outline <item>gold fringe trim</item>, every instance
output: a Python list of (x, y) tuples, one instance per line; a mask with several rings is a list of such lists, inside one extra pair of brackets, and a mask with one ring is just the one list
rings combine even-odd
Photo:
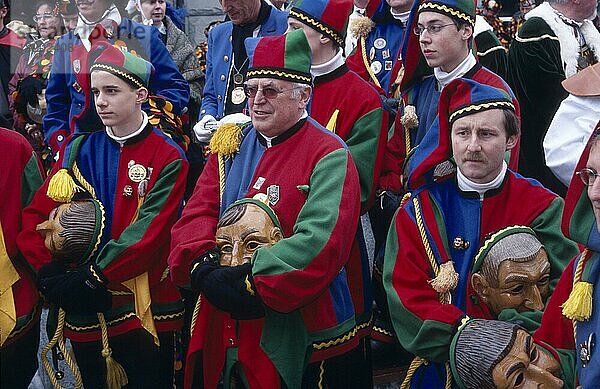
[(563, 315), (571, 320), (580, 321), (587, 321), (591, 317), (592, 311), (592, 306), (593, 284), (583, 281), (577, 281), (574, 285), (572, 290), (568, 298), (561, 306)]
[(75, 183), (73, 179), (70, 175), (67, 169), (62, 168), (55, 173), (50, 180), (47, 190), (47, 196), (53, 200), (57, 202), (65, 203), (70, 202), (75, 194), (79, 187)]
[(428, 10), (432, 9), (435, 11), (441, 11), (448, 14), (452, 15), (469, 23), (473, 26), (476, 24), (474, 18), (459, 10), (449, 7), (446, 5), (435, 3), (425, 2), (420, 5), (418, 9), (419, 12), (424, 10)]
[(316, 29), (329, 34), (338, 45), (338, 46), (343, 48), (344, 42), (341, 36), (338, 32), (327, 26), (320, 21), (313, 18), (308, 15), (301, 13), (296, 9), (291, 9), (289, 12), (289, 16), (293, 17)]
[(325, 342), (318, 343), (314, 343), (312, 346), (313, 349), (320, 350), (334, 346), (346, 342), (355, 337), (358, 331), (368, 327), (372, 325), (373, 320), (372, 316), (369, 321), (356, 326), (350, 330), (345, 334), (335, 339), (330, 340)]
[(258, 77), (265, 77), (276, 76), (292, 80), (293, 81), (301, 81), (308, 84), (312, 84), (312, 80), (310, 76), (305, 76), (283, 71), (278, 70), (262, 69), (252, 69), (247, 72), (247, 78)]
[(506, 101), (501, 101), (497, 102), (493, 102), (471, 105), (460, 109), (452, 113), (448, 119), (449, 123), (453, 122), (457, 116), (461, 115), (467, 112), (475, 111), (475, 112), (487, 109), (500, 108), (506, 108), (515, 109), (514, 105), (510, 102)]
[(227, 123), (220, 126), (216, 131), (212, 137), (209, 144), (209, 148), (212, 154), (218, 154), (230, 157), (239, 151), (239, 147), (241, 142), (242, 130), (238, 125), (231, 123)]

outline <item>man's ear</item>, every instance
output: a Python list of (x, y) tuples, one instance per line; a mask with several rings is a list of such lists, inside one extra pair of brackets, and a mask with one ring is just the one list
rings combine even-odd
[(305, 107), (307, 106), (311, 96), (312, 92), (312, 87), (308, 86), (306, 88), (302, 88), (300, 94), (300, 99), (302, 103), (303, 103)]
[(519, 138), (519, 134), (516, 134), (511, 136), (507, 139), (506, 148), (507, 151), (513, 149), (517, 143), (517, 142)]
[(331, 40), (331, 39), (323, 34), (321, 34), (319, 40), (320, 43), (324, 45), (332, 41)]
[(486, 303), (488, 298), (489, 292), (488, 287), (489, 289), (489, 284), (487, 280), (479, 273), (474, 273), (471, 277), (471, 284), (476, 293), (477, 293), (484, 303)]
[(463, 24), (463, 25), (461, 29), (461, 37), (463, 40), (467, 40), (473, 36), (473, 28), (471, 25), (467, 24)]
[(147, 89), (142, 87), (142, 88), (137, 89), (136, 94), (136, 103), (142, 104), (143, 103), (147, 100), (148, 96), (149, 93)]

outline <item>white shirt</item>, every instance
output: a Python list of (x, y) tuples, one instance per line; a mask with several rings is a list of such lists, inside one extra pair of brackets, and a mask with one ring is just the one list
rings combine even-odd
[[(92, 22), (86, 20), (81, 14), (78, 19), (77, 25), (75, 28), (74, 33), (78, 35), (87, 51), (91, 50), (91, 42), (89, 41), (89, 37), (91, 33), (95, 26), (95, 24), (89, 24)], [(107, 9), (109, 10), (105, 17), (98, 23), (102, 24), (106, 29), (112, 29), (113, 22), (120, 26), (122, 18), (114, 3)]]
[(476, 183), (472, 181), (463, 174), (457, 166), (457, 181), (459, 189), (463, 191), (473, 191), (478, 193), (482, 197), (485, 192), (489, 190), (499, 188), (503, 181), (507, 171), (507, 164), (503, 160), (501, 172), (491, 181), (487, 183), (482, 184)]
[(557, 178), (564, 184), (569, 186), (574, 171), (584, 149), (596, 125), (600, 120), (600, 96), (581, 96), (569, 95), (560, 105), (546, 133), (543, 143), (546, 164)]
[(327, 74), (338, 68), (344, 64), (345, 62), (342, 49), (339, 49), (337, 53), (333, 58), (326, 62), (322, 64), (311, 65), (311, 73), (313, 77), (321, 76), (322, 75)]
[(469, 52), (465, 59), (454, 69), (450, 72), (446, 73), (442, 69), (438, 67), (434, 68), (434, 74), (437, 80), (440, 87), (442, 88), (449, 84), (452, 81), (461, 77), (469, 71), (477, 62), (472, 52)]
[(129, 139), (134, 137), (140, 134), (145, 128), (148, 123), (148, 118), (147, 114), (143, 111), (141, 111), (142, 115), (142, 123), (140, 127), (135, 131), (125, 136), (120, 137), (115, 135), (111, 127), (105, 127), (106, 132), (109, 137), (117, 142), (122, 145)]

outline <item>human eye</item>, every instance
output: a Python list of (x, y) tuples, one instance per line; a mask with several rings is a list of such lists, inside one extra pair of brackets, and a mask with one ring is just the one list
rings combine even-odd
[(264, 88), (263, 89), (263, 94), (268, 97), (274, 97), (278, 94), (281, 93), (280, 91), (272, 87), (266, 87)]
[(432, 25), (428, 27), (428, 31), (433, 34), (440, 32), (442, 28), (442, 26), (438, 25)]

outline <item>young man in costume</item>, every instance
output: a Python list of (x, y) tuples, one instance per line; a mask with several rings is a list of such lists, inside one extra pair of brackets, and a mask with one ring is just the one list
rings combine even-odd
[(553, 294), (543, 315), (541, 327), (534, 334), (535, 341), (552, 352), (561, 365), (561, 374), (567, 388), (580, 387), (584, 388), (597, 386), (600, 375), (598, 367), (598, 351), (597, 335), (599, 326), (598, 291), (599, 268), (600, 234), (600, 214), (598, 210), (600, 187), (597, 172), (600, 168), (600, 132), (597, 126), (587, 144), (579, 161), (565, 200), (565, 209), (562, 221), (562, 229), (571, 239), (585, 246), (585, 250), (571, 262), (565, 270)]
[[(330, 388), (364, 387), (373, 385), (363, 337), (369, 323), (357, 323), (356, 318), (365, 308), (359, 304), (363, 295), (359, 281), (363, 279), (359, 253), (353, 248), (360, 211), (360, 186), (357, 172), (349, 152), (341, 139), (321, 126), (305, 112), (311, 95), (310, 46), (303, 31), (292, 31), (280, 37), (266, 37), (246, 41), (251, 57), (246, 86), (252, 123), (242, 128), (232, 125), (220, 127), (211, 141), (211, 155), (182, 217), (172, 230), (173, 242), (169, 262), (172, 278), (180, 285), (190, 284), (203, 295), (195, 331), (201, 331), (199, 364), (187, 368), (202, 369), (205, 387), (214, 387), (231, 362), (237, 363), (250, 388), (261, 387), (278, 388), (282, 382), (289, 387), (315, 387), (320, 378)], [(218, 267), (215, 234), (217, 221), (225, 209), (238, 199), (251, 197), (264, 192), (280, 221), (285, 238), (269, 248), (261, 248), (254, 253), (251, 266)]]
[[(412, 154), (411, 164), (419, 164), (434, 150), (439, 134), (439, 126), (437, 112), (439, 99), (442, 88), (457, 78), (466, 78), (504, 90), (512, 97), (512, 92), (506, 83), (497, 75), (480, 65), (472, 52), (475, 11), (474, 2), (470, 0), (421, 0), (414, 3), (409, 24), (411, 33), (405, 35), (405, 41), (402, 48), (405, 72), (400, 86), (403, 101), (401, 109), (396, 117), (394, 133), (389, 141), (385, 164), (380, 185), (381, 189), (401, 192), (403, 185), (413, 189), (424, 184), (420, 177), (412, 177), (414, 168), (409, 166), (407, 171), (408, 177), (402, 177), (408, 155)], [(511, 149), (509, 166), (515, 170), (518, 154), (517, 148)], [(513, 104), (519, 117), (519, 110), (517, 100), (513, 98)]]
[(0, 164), (2, 171), (0, 178), (0, 187), (3, 205), (0, 209), (0, 270), (0, 375), (2, 379), (2, 386), (13, 388), (27, 388), (38, 367), (37, 356), (40, 329), (39, 322), (40, 313), (39, 296), (34, 283), (34, 276), (19, 252), (16, 241), (22, 225), (22, 211), (30, 202), (37, 189), (41, 186), (43, 181), (41, 165), (31, 146), (23, 136), (11, 130), (0, 128)]
[[(161, 39), (158, 30), (134, 22), (122, 16), (111, 0), (82, 0), (77, 2), (79, 17), (76, 29), (57, 39), (52, 64), (52, 70), (46, 89), (47, 111), (43, 124), (46, 142), (55, 154), (70, 135), (76, 133), (93, 131), (103, 126), (95, 109), (89, 83), (89, 68), (93, 60), (89, 53), (93, 44), (98, 41), (106, 41), (149, 61), (157, 71), (152, 74), (148, 87), (155, 103), (159, 105), (162, 112), (154, 112), (154, 107), (145, 104), (145, 108), (157, 118), (168, 116), (167, 112), (173, 115), (182, 115), (189, 99), (189, 86), (177, 68)], [(187, 141), (180, 131), (175, 130), (170, 134), (180, 145), (185, 145)]]
[[(147, 116), (140, 107), (147, 97), (152, 65), (141, 58), (111, 46), (102, 45), (91, 50), (102, 50), (90, 69), (91, 79), (90, 84), (97, 110), (105, 126), (105, 130), (78, 134), (62, 147), (59, 158), (49, 178), (37, 193), (32, 203), (24, 212), (23, 229), (18, 239), (19, 246), (28, 262), (38, 271), (38, 286), (48, 300), (66, 312), (64, 333), (71, 341), (85, 388), (103, 388), (120, 369), (115, 369), (114, 359), (122, 365), (126, 376), (120, 375), (120, 385), (128, 381), (131, 387), (168, 387), (173, 379), (174, 332), (180, 328), (183, 316), (183, 307), (177, 290), (165, 273), (170, 240), (169, 230), (179, 215), (188, 165), (181, 149), (164, 133), (150, 125)], [(75, 267), (53, 259), (36, 227), (50, 216), (56, 218), (54, 207), (80, 197), (90, 197), (98, 200), (104, 208), (106, 217), (97, 248), (85, 264)]]
[[(203, 143), (208, 143), (220, 120), (225, 116), (243, 112), (246, 107), (247, 99), (244, 93), (243, 85), (249, 65), (249, 58), (244, 43), (247, 38), (254, 37), (274, 36), (283, 34), (287, 28), (287, 13), (269, 5), (265, 0), (220, 0), (224, 12), (229, 16), (230, 20), (217, 26), (211, 30), (208, 36), (208, 51), (206, 55), (206, 78), (198, 123), (194, 127), (194, 132), (198, 140)], [(239, 120), (248, 121), (243, 117)]]
[[(452, 156), (456, 164), (456, 172), (446, 179), (407, 195), (394, 220), (388, 236), (383, 274), (393, 325), (401, 344), (418, 357), (413, 363), (419, 367), (407, 379), (416, 387), (438, 388), (453, 380), (447, 366), (450, 343), (458, 325), (468, 315), (480, 316), (481, 308), (470, 285), (470, 277), (476, 252), (488, 235), (508, 226), (519, 225), (531, 227), (547, 250), (550, 269), (551, 286), (558, 279), (568, 260), (578, 252), (577, 246), (563, 236), (558, 226), (563, 207), (562, 200), (533, 180), (526, 179), (509, 170), (503, 158), (506, 151), (515, 145), (519, 135), (519, 130), (512, 98), (506, 91), (465, 79), (452, 81), (442, 92), (439, 108), (440, 128), (438, 144), (431, 157), (420, 166), (431, 175), (438, 164)], [(530, 312), (514, 313), (528, 317)]]
[(509, 72), (507, 80), (513, 88), (522, 108), (522, 141), (523, 147), (519, 162), (519, 171), (526, 176), (536, 178), (544, 185), (562, 196), (566, 193), (566, 187), (558, 181), (545, 164), (542, 142), (552, 119), (561, 101), (566, 97), (567, 93), (561, 85), (561, 81), (588, 66), (597, 62), (600, 51), (600, 34), (592, 22), (596, 14), (597, 0), (552, 0), (544, 2), (526, 14), (526, 21), (519, 30), (509, 50), (508, 58)]

